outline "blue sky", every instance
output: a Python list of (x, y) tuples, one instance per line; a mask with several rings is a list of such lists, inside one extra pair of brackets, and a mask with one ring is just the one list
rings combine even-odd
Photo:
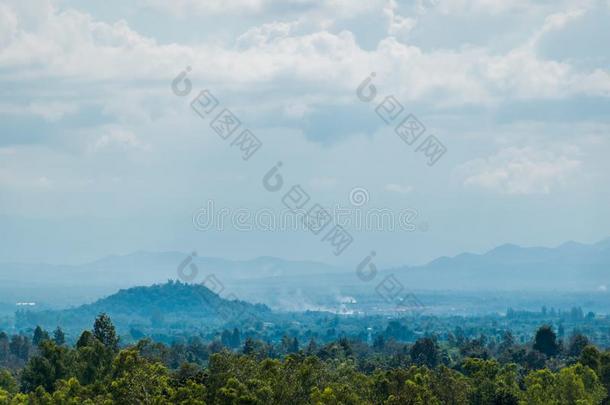
[[(380, 265), (424, 262), (437, 256), (485, 250), (502, 243), (554, 246), (568, 240), (591, 242), (610, 236), (610, 70), (610, 1), (430, 0), (407, 1), (307, 0), (152, 0), (122, 1), (0, 0), (0, 261), (73, 263), (140, 250), (198, 251), (200, 255), (241, 259), (265, 255), (353, 264), (374, 249)], [(261, 178), (280, 159), (286, 182), (302, 185), (318, 203), (350, 206), (349, 193), (355, 186), (368, 190), (367, 207), (417, 211), (416, 232), (353, 232), (355, 243), (339, 258), (308, 232), (197, 231), (191, 216), (210, 199), (219, 207), (281, 210), (281, 197), (263, 190)], [(263, 148), (246, 162), (188, 107), (190, 101), (200, 89), (208, 89), (263, 141)], [(376, 105), (391, 94), (448, 148), (446, 154), (432, 167), (375, 114)], [(180, 98), (171, 93), (170, 82), (188, 65), (194, 93)], [(357, 98), (355, 89), (373, 71), (378, 98), (367, 104)]]

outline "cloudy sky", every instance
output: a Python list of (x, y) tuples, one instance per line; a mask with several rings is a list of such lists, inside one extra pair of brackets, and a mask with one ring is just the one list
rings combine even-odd
[[(0, 261), (74, 263), (136, 251), (196, 250), (200, 255), (242, 259), (266, 255), (352, 264), (375, 249), (379, 264), (419, 263), (464, 251), (481, 252), (503, 243), (553, 246), (569, 240), (593, 242), (610, 236), (610, 1), (394, 0), (136, 0), (130, 1), (0, 0)], [(298, 184), (320, 205), (355, 208), (349, 192), (358, 187), (367, 192), (361, 209), (387, 209), (396, 214), (409, 211), (414, 228), (367, 232), (347, 226), (355, 242), (338, 258), (321, 238), (305, 231), (264, 231), (267, 218), (253, 231), (196, 229), (192, 218), (213, 200), (216, 209), (282, 210), (282, 193), (267, 192), (260, 179), (279, 161), (286, 188)], [(263, 143), (261, 148), (246, 162), (231, 140), (222, 140), (190, 107), (191, 100), (205, 88)], [(396, 122), (411, 113), (427, 128), (420, 141), (432, 134), (446, 147), (446, 152), (432, 167), (416, 143), (409, 145), (393, 132)], [(387, 125), (376, 113), (376, 106), (392, 95), (405, 109), (398, 120)], [(192, 90), (187, 96), (175, 96), (170, 83), (187, 67)], [(359, 100), (356, 89), (372, 73), (377, 96), (369, 102)]]

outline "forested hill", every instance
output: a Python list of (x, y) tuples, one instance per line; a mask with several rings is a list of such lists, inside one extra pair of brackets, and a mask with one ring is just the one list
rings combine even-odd
[(137, 287), (121, 290), (114, 294), (89, 304), (66, 310), (37, 312), (21, 311), (17, 313), (17, 328), (23, 328), (41, 325), (52, 328), (58, 325), (67, 330), (81, 329), (102, 312), (109, 314), (120, 329), (136, 327), (140, 329), (163, 326), (185, 329), (192, 327), (197, 328), (204, 326), (216, 326), (250, 317), (265, 318), (271, 315), (270, 309), (263, 304), (253, 304), (230, 297), (224, 298), (200, 284), (189, 284), (176, 281), (169, 281), (164, 284), (157, 284), (145, 287)]
[[(167, 314), (178, 313), (189, 313), (204, 317), (216, 317), (220, 311), (227, 311), (227, 315), (236, 315), (254, 306), (238, 299), (225, 299), (201, 284), (189, 284), (176, 281), (168, 281), (167, 283), (144, 287), (137, 287), (121, 290), (115, 294), (79, 308), (80, 311), (87, 311), (94, 314), (102, 312), (113, 313), (128, 313), (132, 315), (149, 316), (156, 311), (161, 311)], [(267, 308), (261, 305), (259, 310)]]

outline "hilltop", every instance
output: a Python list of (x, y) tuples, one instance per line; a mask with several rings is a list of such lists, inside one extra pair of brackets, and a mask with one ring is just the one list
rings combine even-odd
[(189, 284), (171, 280), (166, 283), (122, 289), (116, 293), (89, 304), (63, 310), (34, 312), (25, 310), (17, 312), (16, 325), (19, 329), (39, 325), (52, 329), (58, 325), (67, 331), (83, 329), (100, 313), (107, 313), (113, 320), (121, 331), (136, 329), (142, 331), (153, 328), (157, 329), (203, 330), (236, 321), (242, 321), (248, 318), (263, 319), (272, 315), (269, 308), (261, 304), (253, 304), (229, 297), (222, 297), (201, 284)]

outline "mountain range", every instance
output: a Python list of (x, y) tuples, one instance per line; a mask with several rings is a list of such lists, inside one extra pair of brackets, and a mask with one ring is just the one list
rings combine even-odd
[(464, 253), (453, 257), (440, 257), (423, 266), (413, 267), (402, 267), (390, 270), (402, 281), (417, 288), (435, 290), (451, 290), (474, 291), (480, 290), (557, 291), (575, 292), (592, 291), (606, 291), (610, 284), (610, 238), (591, 244), (584, 244), (571, 241), (554, 248), (540, 247), (522, 247), (512, 244), (501, 245), (483, 254)]
[(502, 245), (482, 254), (463, 253), (453, 257), (441, 257), (421, 266), (404, 266), (388, 269), (380, 269), (375, 282), (364, 283), (356, 276), (355, 269), (348, 269), (317, 262), (285, 260), (268, 256), (240, 261), (200, 256), (178, 252), (149, 253), (139, 252), (123, 256), (110, 256), (94, 262), (73, 266), (13, 263), (0, 263), (0, 302), (12, 306), (18, 302), (36, 302), (39, 309), (72, 306), (90, 302), (125, 288), (166, 282), (171, 279), (179, 279), (178, 269), (181, 265), (189, 275), (194, 264), (197, 273), (191, 281), (197, 283), (213, 275), (219, 294), (234, 295), (245, 300), (264, 303), (283, 310), (320, 309), (319, 304), (324, 299), (342, 300), (354, 294), (374, 294), (375, 285), (385, 277), (393, 275), (410, 290), (463, 291), (560, 291), (568, 292), (605, 291), (610, 285), (610, 238), (592, 244), (568, 242), (556, 247), (522, 247), (511, 244)]

